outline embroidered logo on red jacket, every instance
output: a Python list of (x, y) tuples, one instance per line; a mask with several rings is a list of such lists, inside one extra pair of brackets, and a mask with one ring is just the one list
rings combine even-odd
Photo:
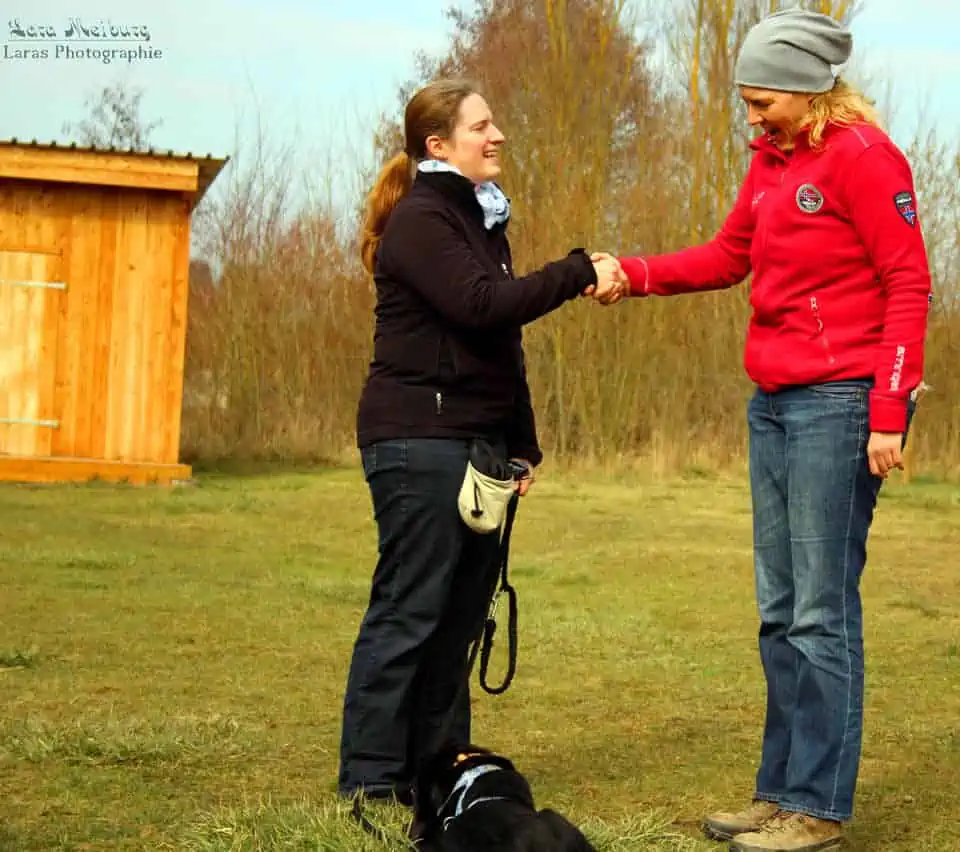
[(816, 213), (821, 209), (824, 203), (824, 197), (820, 190), (816, 188), (813, 184), (806, 183), (799, 187), (796, 194), (796, 202), (800, 210), (807, 213)]
[(917, 213), (915, 201), (911, 192), (905, 191), (897, 193), (894, 197), (894, 202), (897, 209), (900, 214), (911, 227), (915, 227), (917, 219)]

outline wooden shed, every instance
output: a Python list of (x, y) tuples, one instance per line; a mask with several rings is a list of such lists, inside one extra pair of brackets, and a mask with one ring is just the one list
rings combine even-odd
[(210, 157), (25, 143), (0, 141), (0, 480), (30, 482), (102, 480), (169, 483), (191, 477), (189, 466), (178, 463), (188, 291), (190, 221), (193, 209), (227, 160)]

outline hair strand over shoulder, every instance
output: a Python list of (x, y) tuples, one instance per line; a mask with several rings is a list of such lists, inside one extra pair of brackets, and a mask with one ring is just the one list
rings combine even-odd
[(369, 273), (373, 275), (376, 252), (389, 216), (404, 195), (409, 191), (413, 181), (411, 159), (404, 151), (393, 157), (384, 165), (373, 188), (367, 198), (365, 215), (363, 221), (360, 248), (363, 265)]
[(819, 148), (823, 143), (823, 135), (828, 124), (850, 125), (859, 122), (880, 126), (879, 114), (873, 104), (859, 90), (842, 79), (838, 79), (831, 90), (814, 97), (811, 103), (810, 113), (803, 125), (809, 129), (810, 144), (814, 148)]

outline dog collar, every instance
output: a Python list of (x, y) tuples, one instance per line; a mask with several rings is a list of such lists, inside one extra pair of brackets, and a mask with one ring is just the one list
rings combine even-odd
[(486, 797), (479, 797), (470, 801), (471, 802), (458, 813), (443, 819), (443, 828), (444, 832), (448, 828), (450, 823), (463, 813), (465, 813), (477, 805), (489, 802), (500, 801), (509, 801), (508, 797), (498, 796), (490, 796)]
[(480, 801), (488, 801), (498, 797), (485, 797), (471, 803), (465, 808), (464, 801), (469, 790), (477, 779), (493, 771), (502, 771), (502, 766), (488, 763), (476, 766), (463, 773), (453, 787), (450, 793), (437, 812), (439, 818), (447, 809), (454, 797), (458, 797), (453, 813), (447, 817), (443, 818), (444, 829), (446, 829), (449, 822)]

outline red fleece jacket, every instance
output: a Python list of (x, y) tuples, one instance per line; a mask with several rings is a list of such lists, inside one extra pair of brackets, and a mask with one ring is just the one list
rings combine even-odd
[(849, 126), (828, 125), (821, 150), (811, 149), (806, 133), (799, 134), (793, 154), (785, 155), (764, 136), (751, 143), (755, 153), (736, 203), (717, 236), (707, 244), (660, 256), (620, 258), (633, 296), (673, 294), (727, 288), (740, 282), (752, 271), (751, 306), (744, 361), (747, 373), (761, 389), (772, 392), (785, 387), (856, 378), (875, 378), (870, 395), (870, 430), (903, 433), (909, 394), (921, 381), (931, 286), (929, 268), (918, 216), (912, 173), (906, 158), (881, 130), (865, 123)]

